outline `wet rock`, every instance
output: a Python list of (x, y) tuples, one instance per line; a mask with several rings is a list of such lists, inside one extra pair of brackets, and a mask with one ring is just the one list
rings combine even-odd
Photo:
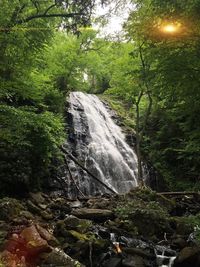
[(92, 226), (92, 222), (89, 220), (77, 218), (76, 216), (70, 215), (64, 219), (64, 223), (67, 230), (68, 229), (76, 230), (81, 233), (85, 233), (88, 229), (88, 228)]
[(43, 256), (43, 262), (41, 265), (41, 267), (45, 267), (49, 266), (54, 267), (84, 267), (84, 265), (79, 262), (78, 261), (73, 259), (69, 256), (66, 254), (61, 250), (57, 248), (55, 249), (53, 249), (52, 252)]
[(123, 250), (126, 254), (135, 255), (142, 256), (140, 257), (147, 258), (153, 260), (156, 258), (155, 255), (148, 252), (144, 250), (136, 248), (124, 248)]
[(96, 220), (102, 220), (110, 219), (114, 217), (113, 212), (110, 210), (96, 209), (92, 209), (83, 208), (79, 209), (73, 210), (72, 215), (73, 215), (79, 218), (89, 219)]
[(171, 247), (175, 249), (182, 249), (187, 246), (187, 243), (185, 239), (181, 237), (178, 237), (172, 240), (172, 242)]
[(122, 265), (122, 259), (117, 257), (112, 257), (114, 258), (111, 258), (105, 261), (102, 265), (104, 267), (112, 267), (110, 266), (115, 267), (121, 267)]
[(200, 248), (196, 247), (186, 247), (182, 249), (177, 257), (174, 262), (174, 266), (172, 267), (199, 267), (200, 265)]
[(19, 215), (22, 210), (25, 210), (25, 208), (18, 200), (10, 198), (4, 198), (0, 200), (0, 220), (10, 221), (11, 220), (18, 215)]
[(122, 265), (124, 267), (144, 267), (146, 266), (142, 257), (138, 256), (134, 256), (136, 257), (131, 257), (124, 259), (123, 258)]

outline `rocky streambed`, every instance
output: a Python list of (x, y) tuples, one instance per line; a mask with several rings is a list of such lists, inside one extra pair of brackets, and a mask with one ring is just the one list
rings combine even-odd
[(200, 230), (198, 226), (200, 222), (200, 198), (198, 194), (190, 195), (164, 196), (148, 190), (135, 189), (125, 195), (108, 196), (71, 200), (53, 193), (47, 195), (41, 192), (33, 193), (26, 199), (19, 200), (11, 198), (1, 198), (0, 203), (0, 266), (5, 267), (60, 267), (86, 266), (91, 267), (162, 267), (166, 266), (183, 267), (195, 267), (200, 266)]

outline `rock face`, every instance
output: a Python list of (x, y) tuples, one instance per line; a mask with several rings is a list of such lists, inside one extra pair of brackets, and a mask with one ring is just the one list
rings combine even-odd
[[(74, 92), (70, 94), (69, 102), (68, 119), (71, 123), (70, 127), (68, 147), (68, 152), (71, 148), (71, 153), (92, 173), (99, 179), (106, 184), (116, 192), (125, 193), (137, 185), (137, 158), (135, 153), (126, 142), (125, 137), (120, 128), (112, 119), (112, 115), (108, 111), (104, 105), (97, 96), (93, 95), (85, 94), (81, 92)], [(76, 196), (81, 194), (77, 189), (77, 185), (85, 196), (97, 195), (108, 192), (103, 186), (94, 180), (85, 172), (77, 166), (73, 162), (69, 161), (69, 166), (74, 179), (68, 179), (67, 184), (69, 185), (68, 192), (68, 196)], [(67, 180), (67, 170), (67, 168), (65, 171)]]

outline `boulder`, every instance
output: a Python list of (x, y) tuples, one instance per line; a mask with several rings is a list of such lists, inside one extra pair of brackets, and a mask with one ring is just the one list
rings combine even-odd
[(0, 199), (0, 220), (9, 221), (10, 221), (15, 217), (19, 215), (22, 210), (25, 210), (25, 208), (19, 201), (15, 199), (9, 198), (5, 197), (7, 198)]
[(79, 218), (95, 220), (101, 221), (113, 218), (114, 216), (112, 211), (111, 210), (101, 209), (96, 209), (80, 208), (82, 209), (77, 209), (72, 211), (72, 215), (73, 215)]
[(36, 224), (36, 228), (41, 237), (48, 242), (49, 245), (54, 246), (58, 245), (59, 243), (55, 237), (47, 230), (43, 228), (43, 227), (38, 224)]
[(67, 216), (64, 220), (65, 228), (71, 230), (76, 230), (81, 233), (85, 233), (88, 229), (88, 228), (92, 226), (92, 222), (90, 220), (77, 218), (76, 216), (70, 215), (71, 216)]
[(144, 250), (137, 248), (124, 248), (123, 251), (127, 254), (133, 255), (137, 255), (143, 258), (147, 258), (153, 260), (155, 259), (155, 255), (148, 252)]
[(72, 259), (71, 257), (66, 254), (61, 250), (57, 248), (54, 248), (51, 253), (44, 255), (43, 256), (43, 263), (39, 266), (44, 267), (50, 266), (53, 267), (59, 267), (57, 266), (64, 267), (85, 267), (81, 263), (76, 260)]
[(123, 267), (145, 267), (146, 265), (142, 257), (138, 256), (133, 256), (135, 257), (129, 257), (125, 259), (123, 259), (122, 264)]
[(111, 201), (110, 200), (110, 199), (105, 198), (101, 198), (101, 201), (99, 201), (99, 198), (95, 199), (97, 198), (92, 198), (87, 201), (87, 206), (88, 204), (89, 208), (98, 209), (104, 209), (108, 208), (108, 205), (109, 207)]
[(20, 237), (21, 237), (24, 239), (27, 249), (29, 253), (29, 254), (34, 255), (36, 254), (37, 255), (41, 253), (41, 252), (50, 251), (50, 248), (46, 240), (42, 238), (34, 225), (31, 226), (26, 228), (20, 233)]
[(104, 262), (102, 266), (105, 267), (112, 267), (110, 266), (115, 267), (121, 267), (122, 265), (122, 259), (117, 257), (113, 257), (109, 259)]
[(200, 265), (200, 248), (198, 247), (186, 247), (182, 249), (176, 259), (175, 259), (173, 267), (199, 267)]
[(43, 204), (45, 203), (45, 199), (42, 194), (41, 192), (36, 192), (38, 193), (30, 193), (30, 197), (31, 199), (36, 205)]

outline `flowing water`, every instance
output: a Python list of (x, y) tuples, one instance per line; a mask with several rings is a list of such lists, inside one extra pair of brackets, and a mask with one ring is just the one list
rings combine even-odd
[[(69, 140), (72, 142), (71, 151), (82, 164), (98, 178), (118, 193), (125, 193), (137, 185), (137, 158), (135, 153), (125, 141), (125, 136), (118, 125), (112, 120), (111, 115), (103, 103), (97, 96), (80, 92), (74, 92), (70, 94), (69, 101), (70, 107), (68, 112), (72, 122), (72, 126), (69, 135)], [(70, 162), (70, 168), (72, 172), (74, 180), (81, 191), (87, 195), (94, 195), (98, 193), (103, 193), (107, 192), (104, 187), (94, 180), (84, 171), (80, 169), (78, 170), (74, 163)]]

